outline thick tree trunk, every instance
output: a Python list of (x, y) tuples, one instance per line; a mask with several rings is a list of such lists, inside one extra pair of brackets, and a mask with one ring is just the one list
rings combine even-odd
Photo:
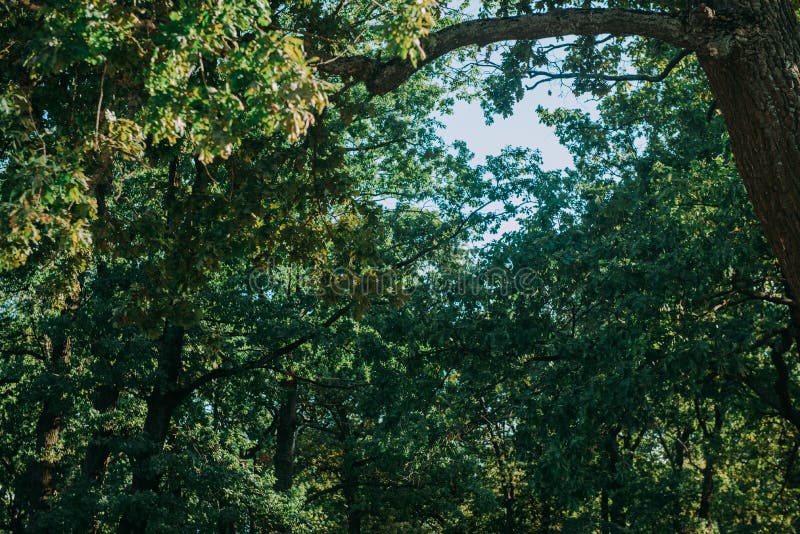
[(274, 458), (274, 465), (276, 480), (274, 486), (275, 490), (284, 492), (289, 490), (293, 487), (295, 456), (295, 444), (299, 420), (297, 412), (298, 391), (296, 380), (290, 379), (283, 383), (284, 394), (277, 417), (276, 434), (276, 448)]
[(345, 500), (346, 512), (348, 527), (348, 534), (361, 534), (361, 529), (363, 513), (359, 507), (357, 501), (357, 480), (353, 477), (346, 476), (344, 481), (343, 492)]
[[(55, 460), (50, 457), (48, 453), (54, 449), (58, 442), (63, 423), (62, 392), (57, 390), (52, 397), (45, 400), (42, 412), (37, 422), (36, 432), (37, 438), (36, 449), (37, 453), (41, 458), (34, 470), (33, 488), (34, 492), (34, 505), (38, 508), (42, 506), (45, 499), (53, 494), (53, 481), (56, 465)], [(52, 364), (57, 374), (59, 370), (66, 371), (71, 355), (71, 341), (69, 337), (65, 337), (54, 345), (52, 353)]]
[[(147, 492), (158, 494), (162, 472), (152, 464), (163, 449), (174, 412), (182, 398), (179, 392), (179, 382), (181, 370), (181, 358), (184, 340), (184, 329), (167, 323), (164, 329), (159, 350), (157, 382), (146, 402), (147, 410), (142, 434), (144, 441), (141, 451), (131, 458), (133, 471), (131, 491), (134, 495)], [(151, 510), (136, 509), (127, 511), (121, 519), (118, 531), (125, 534), (131, 534), (146, 531)]]
[(800, 38), (796, 17), (790, 2), (786, 0), (721, 0), (713, 4), (718, 8), (711, 20), (730, 19), (734, 30), (720, 36), (719, 45), (698, 52), (698, 57), (707, 75), (730, 132), (732, 147), (738, 168), (768, 241), (782, 268), (793, 294), (800, 295)]

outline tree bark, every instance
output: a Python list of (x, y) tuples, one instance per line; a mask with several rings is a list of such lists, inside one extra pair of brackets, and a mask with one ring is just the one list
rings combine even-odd
[(540, 506), (540, 519), (537, 531), (536, 529), (537, 534), (550, 534), (553, 521), (553, 508), (549, 498), (542, 498)]
[[(17, 484), (12, 525), (13, 532), (22, 532), (30, 529), (31, 524), (35, 523), (38, 515), (46, 511), (48, 499), (54, 494), (54, 479), (56, 474), (57, 462), (54, 456), (63, 425), (63, 419), (66, 411), (64, 386), (61, 382), (70, 362), (72, 349), (70, 336), (66, 333), (64, 325), (59, 325), (59, 331), (49, 343), (49, 379), (54, 383), (47, 388), (35, 429), (36, 439), (35, 449), (36, 459), (24, 472)], [(68, 312), (64, 310), (61, 315), (63, 321)], [(28, 516), (28, 528), (25, 527), (25, 516)]]
[(614, 428), (608, 433), (606, 444), (606, 449), (608, 464), (609, 481), (605, 493), (607, 514), (606, 516), (609, 532), (614, 533), (622, 531), (626, 528), (626, 520), (624, 511), (623, 494), (622, 484), (618, 481), (620, 457), (618, 440), (619, 428)]
[(672, 493), (672, 520), (674, 533), (681, 534), (687, 531), (684, 522), (681, 499), (680, 488), (680, 484), (684, 467), (688, 440), (692, 433), (693, 427), (690, 425), (681, 430), (677, 431), (676, 439), (673, 445), (672, 466), (674, 477), (674, 482), (669, 485)]
[(639, 10), (617, 9), (556, 9), (546, 13), (508, 17), (472, 20), (453, 25), (432, 34), (424, 44), (425, 58), (416, 65), (407, 60), (394, 59), (384, 62), (364, 56), (341, 57), (321, 63), (318, 67), (320, 71), (363, 81), (371, 93), (381, 95), (393, 91), (420, 68), (452, 51), (469, 46), (483, 46), (497, 42), (513, 40), (536, 40), (567, 35), (590, 35), (609, 34), (621, 36), (640, 35), (660, 39), (682, 48), (692, 48), (700, 44), (698, 37), (679, 17), (667, 14)]
[(715, 467), (713, 460), (709, 457), (706, 460), (706, 464), (702, 471), (702, 479), (701, 494), (698, 509), (698, 517), (709, 523), (712, 523), (711, 508), (713, 499)]
[(735, 21), (735, 28), (728, 36), (721, 54), (714, 54), (714, 49), (700, 50), (698, 56), (708, 78), (729, 130), (737, 166), (771, 248), (779, 261), (792, 293), (800, 295), (800, 39), (796, 17), (790, 2), (785, 0), (757, 1), (736, 0), (719, 2), (721, 10), (711, 18), (727, 17)]
[[(345, 500), (346, 513), (348, 528), (348, 534), (360, 534), (362, 529), (362, 524), (363, 512), (359, 506), (357, 494), (358, 488), (358, 478), (352, 466), (352, 461), (345, 459), (345, 465), (343, 471), (343, 493)], [(349, 456), (347, 452), (344, 456)]]
[[(100, 414), (107, 414), (116, 408), (121, 391), (114, 376), (114, 358), (105, 350), (102, 339), (114, 330), (110, 314), (105, 312), (103, 305), (113, 301), (114, 285), (112, 277), (105, 261), (99, 258), (96, 261), (96, 274), (89, 296), (94, 302), (97, 310), (102, 310), (93, 317), (95, 329), (94, 338), (89, 346), (92, 362), (91, 376), (97, 385), (91, 399), (93, 408)], [(111, 455), (110, 439), (115, 435), (111, 424), (107, 423), (93, 430), (83, 456), (81, 474), (88, 489), (86, 506), (81, 506), (77, 514), (77, 523), (76, 530), (93, 534), (98, 530), (99, 524), (96, 518), (100, 496), (99, 491), (103, 485)], [(98, 218), (102, 219), (107, 215), (106, 198), (109, 185), (106, 180), (97, 185), (96, 194), (98, 209)]]
[(283, 492), (289, 491), (293, 487), (295, 456), (295, 446), (298, 424), (297, 404), (298, 396), (297, 382), (294, 378), (283, 382), (284, 392), (277, 418), (276, 433), (276, 449), (273, 461), (276, 479), (274, 486), (275, 490)]
[[(101, 486), (104, 480), (111, 452), (108, 441), (113, 435), (113, 430), (105, 425), (99, 429), (92, 437), (87, 447), (83, 465), (83, 475), (92, 486), (97, 487)], [(120, 392), (118, 387), (103, 385), (96, 390), (93, 400), (93, 407), (100, 413), (106, 413), (116, 406)]]
[[(52, 397), (45, 400), (42, 412), (37, 423), (36, 433), (37, 437), (36, 451), (38, 455), (45, 455), (57, 445), (63, 422), (63, 410), (61, 405), (63, 392), (59, 391)], [(44, 457), (38, 464), (35, 470), (34, 487), (36, 491), (34, 505), (38, 508), (42, 506), (45, 499), (53, 495), (53, 479), (56, 467), (55, 459)], [(56, 373), (67, 369), (71, 355), (71, 339), (67, 335), (54, 344), (51, 361)]]
[(611, 521), (609, 515), (609, 499), (607, 490), (605, 488), (601, 490), (600, 501), (600, 510), (601, 526), (600, 530), (601, 534), (611, 534)]
[[(130, 489), (133, 495), (144, 493), (158, 494), (162, 471), (152, 464), (163, 449), (174, 412), (183, 397), (180, 389), (181, 359), (185, 334), (183, 328), (171, 324), (167, 320), (162, 336), (159, 349), (157, 382), (146, 402), (147, 410), (142, 435), (144, 441), (141, 451), (131, 457), (133, 476)], [(122, 534), (131, 534), (146, 531), (151, 510), (143, 509), (129, 509), (122, 516), (118, 531)]]
[(721, 435), (723, 423), (723, 414), (719, 407), (714, 405), (714, 425), (710, 430), (705, 422), (701, 420), (701, 426), (705, 439), (704, 450), (705, 464), (702, 470), (702, 480), (700, 500), (698, 506), (698, 517), (710, 524), (712, 523), (712, 508), (714, 493), (714, 478), (716, 474), (717, 460), (719, 452), (719, 442)]
[(344, 500), (348, 534), (360, 534), (362, 530), (362, 522), (364, 515), (364, 510), (359, 503), (358, 492), (360, 479), (353, 451), (349, 440), (353, 436), (348, 418), (343, 407), (338, 405), (332, 412), (339, 428), (338, 437), (342, 447), (341, 484)]
[[(87, 446), (82, 467), (82, 474), (91, 492), (102, 488), (112, 452), (109, 441), (114, 435), (113, 429), (105, 424), (94, 432)], [(108, 412), (116, 407), (120, 392), (119, 388), (115, 386), (100, 385), (93, 397), (93, 406), (100, 414)], [(96, 517), (97, 511), (96, 506), (86, 508), (85, 514), (81, 514), (80, 522), (80, 530), (92, 534), (98, 531), (99, 525)]]

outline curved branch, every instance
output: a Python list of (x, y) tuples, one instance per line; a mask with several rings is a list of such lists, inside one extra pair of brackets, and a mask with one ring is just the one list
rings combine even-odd
[(426, 58), (415, 66), (408, 60), (395, 59), (385, 62), (365, 56), (340, 57), (321, 62), (318, 66), (319, 71), (364, 82), (371, 93), (378, 95), (386, 94), (399, 86), (420, 68), (454, 50), (470, 46), (484, 46), (495, 42), (521, 40), (536, 40), (574, 35), (642, 36), (661, 40), (679, 48), (697, 49), (700, 41), (684, 20), (677, 16), (649, 11), (620, 9), (563, 9), (544, 13), (501, 18), (476, 19), (453, 25), (431, 34), (423, 46)]

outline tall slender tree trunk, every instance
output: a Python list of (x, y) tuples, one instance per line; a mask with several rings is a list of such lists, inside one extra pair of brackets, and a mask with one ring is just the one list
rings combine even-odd
[[(58, 444), (67, 408), (63, 380), (69, 366), (72, 350), (72, 342), (65, 325), (61, 324), (57, 329), (58, 331), (49, 342), (48, 381), (53, 382), (47, 388), (35, 429), (36, 442), (35, 447), (36, 459), (24, 472), (18, 481), (14, 505), (15, 509), (11, 527), (14, 532), (28, 531), (31, 524), (35, 523), (37, 516), (46, 511), (48, 500), (55, 492), (54, 482), (57, 468), (57, 462), (55, 450)], [(66, 320), (67, 310), (62, 312), (62, 323)], [(28, 527), (24, 526), (26, 515)]]
[(605, 449), (607, 461), (608, 482), (601, 492), (601, 516), (602, 522), (601, 531), (608, 534), (619, 532), (626, 527), (626, 519), (624, 511), (624, 503), (622, 493), (622, 486), (618, 480), (618, 474), (620, 458), (618, 439), (619, 428), (612, 428), (606, 436)]
[(686, 532), (686, 526), (684, 523), (680, 491), (681, 480), (685, 462), (687, 443), (694, 428), (690, 425), (682, 430), (678, 431), (673, 447), (672, 467), (673, 469), (674, 482), (669, 486), (673, 494), (672, 513), (673, 532), (680, 534)]
[[(113, 331), (111, 317), (101, 312), (96, 320), (96, 327), (101, 333), (90, 345), (91, 354), (94, 361), (92, 375), (101, 381), (92, 394), (92, 406), (99, 414), (106, 414), (116, 407), (120, 394), (120, 388), (113, 377), (113, 364), (107, 363), (112, 359), (103, 349), (103, 345), (99, 339), (104, 333)], [(113, 435), (110, 425), (103, 425), (94, 432), (87, 446), (81, 472), (91, 488), (98, 488), (102, 485), (111, 453), (108, 441)], [(96, 261), (96, 276), (92, 293), (94, 299), (100, 306), (113, 301), (113, 286), (108, 267), (102, 259)], [(97, 187), (98, 214), (101, 219), (107, 215), (106, 198), (108, 184), (103, 182)]]
[(603, 488), (600, 495), (600, 509), (601, 529), (600, 527), (601, 534), (611, 534), (611, 521), (609, 515), (609, 498), (607, 489)]
[(362, 530), (362, 522), (364, 515), (364, 511), (359, 502), (358, 496), (359, 490), (359, 475), (355, 461), (354, 454), (350, 444), (351, 430), (348, 418), (343, 407), (339, 406), (333, 412), (339, 428), (338, 437), (342, 446), (342, 457), (341, 472), (342, 490), (345, 503), (345, 510), (348, 534), (360, 534)]
[(716, 8), (708, 22), (714, 26), (736, 28), (720, 33), (716, 45), (712, 36), (712, 45), (698, 52), (700, 62), (706, 73), (729, 130), (736, 163), (767, 239), (779, 261), (793, 294), (800, 295), (800, 34), (792, 3), (787, 0), (718, 0), (708, 3)]
[[(92, 408), (102, 415), (107, 415), (116, 408), (121, 391), (114, 374), (114, 358), (106, 351), (102, 341), (103, 337), (114, 331), (110, 314), (104, 307), (114, 300), (114, 285), (107, 264), (99, 257), (96, 261), (96, 275), (90, 295), (98, 311), (93, 318), (96, 334), (89, 347), (92, 361), (91, 375), (97, 385), (91, 397)], [(78, 531), (93, 534), (100, 528), (97, 518), (100, 493), (104, 482), (112, 452), (110, 441), (115, 435), (112, 423), (107, 422), (94, 429), (84, 452), (81, 473), (87, 488), (87, 505), (76, 511)], [(107, 184), (103, 182), (97, 189), (98, 217), (103, 218), (107, 215), (106, 200)]]
[[(111, 453), (108, 441), (114, 434), (110, 426), (104, 425), (93, 435), (87, 447), (82, 469), (84, 476), (91, 486), (98, 487), (103, 483)], [(98, 388), (93, 397), (93, 408), (102, 414), (110, 411), (116, 406), (119, 398), (120, 390), (115, 386), (103, 385)]]
[(539, 526), (536, 532), (539, 534), (548, 534), (551, 532), (551, 528), (553, 521), (553, 508), (549, 498), (545, 498), (541, 500), (540, 509), (540, 517)]
[(515, 525), (514, 500), (513, 498), (505, 498), (504, 501), (505, 514), (505, 518), (504, 522), (503, 529), (504, 534), (514, 534), (516, 531)]
[(718, 406), (714, 406), (714, 425), (710, 430), (707, 425), (703, 425), (703, 430), (706, 440), (704, 448), (705, 464), (702, 470), (702, 481), (700, 499), (698, 506), (698, 517), (704, 520), (710, 524), (713, 520), (712, 515), (712, 508), (714, 493), (714, 478), (716, 474), (717, 460), (719, 453), (719, 443), (721, 435), (723, 423), (723, 415)]
[(714, 489), (715, 464), (712, 457), (707, 457), (705, 466), (702, 470), (702, 480), (700, 500), (698, 510), (698, 517), (709, 523), (712, 522), (711, 508), (713, 499)]
[[(147, 410), (142, 435), (144, 442), (141, 451), (132, 457), (133, 478), (130, 489), (133, 495), (149, 492), (158, 495), (162, 471), (152, 464), (163, 449), (174, 412), (182, 399), (179, 390), (179, 382), (181, 371), (181, 358), (185, 334), (183, 328), (167, 323), (163, 332), (159, 349), (157, 382), (146, 402)], [(147, 526), (151, 510), (137, 508), (127, 510), (121, 519), (118, 531), (123, 534), (144, 532)]]
[[(94, 432), (87, 446), (82, 467), (82, 474), (91, 492), (102, 489), (112, 452), (109, 442), (114, 435), (114, 431), (111, 425), (105, 424)], [(120, 392), (118, 386), (100, 385), (94, 395), (92, 400), (93, 408), (103, 415), (116, 407)], [(90, 506), (80, 518), (80, 530), (92, 534), (98, 532), (97, 510), (95, 506)]]
[(290, 490), (293, 486), (295, 462), (295, 447), (297, 431), (299, 422), (297, 410), (298, 394), (297, 382), (294, 378), (283, 382), (283, 395), (277, 417), (276, 434), (276, 448), (273, 462), (275, 471), (276, 480), (274, 486), (275, 490), (284, 492)]

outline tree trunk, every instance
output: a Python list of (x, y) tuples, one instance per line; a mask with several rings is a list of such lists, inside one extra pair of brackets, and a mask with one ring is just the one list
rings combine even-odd
[(505, 498), (504, 501), (505, 515), (505, 519), (503, 529), (504, 534), (513, 534), (516, 532), (515, 527), (514, 502), (513, 498)]
[(338, 420), (339, 432), (339, 437), (342, 447), (342, 458), (341, 473), (342, 489), (345, 502), (345, 511), (347, 522), (348, 534), (360, 534), (362, 529), (362, 522), (364, 511), (358, 502), (359, 476), (355, 462), (354, 455), (349, 442), (351, 432), (347, 416), (340, 405), (335, 412), (335, 416)]
[(674, 481), (670, 486), (673, 501), (672, 506), (672, 517), (673, 529), (675, 533), (682, 533), (686, 532), (686, 526), (684, 523), (684, 515), (682, 509), (680, 490), (680, 484), (685, 461), (687, 443), (694, 427), (688, 426), (681, 431), (678, 431), (673, 447), (672, 466), (674, 477)]
[(718, 10), (710, 21), (729, 18), (737, 29), (719, 37), (719, 45), (697, 52), (700, 62), (706, 73), (729, 130), (737, 166), (768, 241), (782, 268), (793, 294), (800, 295), (800, 38), (796, 17), (790, 2), (786, 0), (721, 0), (713, 3)]
[(357, 482), (354, 477), (346, 476), (344, 481), (343, 492), (345, 499), (346, 512), (348, 527), (348, 534), (360, 534), (363, 512), (359, 507), (357, 501)]
[[(15, 511), (11, 529), (16, 532), (28, 531), (24, 526), (24, 515), (29, 517), (29, 525), (35, 522), (36, 516), (47, 509), (47, 500), (54, 494), (54, 480), (57, 465), (54, 450), (58, 443), (63, 424), (63, 417), (66, 410), (63, 385), (61, 381), (69, 365), (71, 354), (71, 338), (62, 330), (50, 343), (49, 358), (49, 375), (54, 384), (48, 388), (36, 426), (36, 443), (35, 447), (36, 459), (25, 471), (17, 485)], [(63, 317), (66, 312), (61, 312)]]
[(716, 463), (719, 452), (719, 443), (721, 435), (723, 423), (723, 415), (718, 406), (714, 406), (714, 427), (709, 431), (706, 425), (702, 423), (702, 427), (706, 440), (704, 449), (705, 465), (702, 471), (703, 478), (702, 482), (700, 500), (698, 507), (698, 517), (704, 520), (710, 524), (712, 521), (712, 506), (714, 494), (714, 479), (716, 472)]
[[(161, 471), (152, 463), (162, 451), (174, 412), (182, 398), (179, 393), (179, 381), (181, 370), (181, 358), (184, 340), (184, 329), (173, 325), (168, 322), (165, 326), (159, 350), (157, 382), (147, 400), (146, 404), (147, 410), (142, 435), (144, 442), (141, 451), (131, 457), (133, 474), (131, 489), (133, 495), (148, 492), (154, 494), (159, 494)], [(152, 510), (142, 507), (126, 510), (121, 519), (118, 531), (123, 534), (145, 532)]]
[[(101, 490), (103, 484), (112, 452), (108, 441), (115, 435), (110, 425), (105, 425), (94, 432), (87, 446), (82, 467), (82, 474), (91, 491)], [(115, 407), (119, 398), (119, 388), (115, 386), (100, 385), (93, 397), (93, 407), (101, 414), (109, 412)], [(80, 525), (80, 530), (92, 534), (97, 533), (99, 526), (96, 518), (97, 510), (94, 505), (85, 509), (85, 514), (81, 514)]]
[(276, 449), (274, 457), (274, 465), (276, 480), (274, 486), (275, 490), (283, 492), (290, 490), (293, 485), (295, 457), (295, 446), (298, 424), (297, 404), (298, 392), (296, 380), (290, 379), (283, 383), (284, 394), (277, 417), (276, 434)]
[(698, 510), (698, 517), (709, 523), (712, 523), (711, 508), (713, 497), (714, 485), (715, 467), (713, 459), (710, 456), (706, 458), (706, 464), (702, 471), (702, 480), (700, 500)]
[(551, 526), (553, 522), (552, 513), (553, 512), (551, 503), (549, 498), (544, 498), (541, 502), (541, 506), (539, 526), (536, 532), (539, 534), (549, 534), (551, 531)]
[[(113, 359), (106, 353), (99, 338), (106, 333), (114, 331), (110, 315), (102, 314), (95, 319), (97, 329), (102, 333), (94, 339), (90, 346), (91, 356), (95, 363), (92, 372), (93, 377), (101, 381), (92, 395), (92, 406), (99, 414), (106, 414), (116, 408), (120, 393), (120, 389), (114, 378)], [(113, 435), (112, 429), (107, 424), (94, 432), (87, 446), (81, 473), (92, 488), (100, 488), (104, 480), (111, 452), (108, 441)], [(96, 274), (92, 295), (99, 305), (113, 301), (114, 287), (108, 267), (102, 259), (97, 259)], [(104, 181), (97, 189), (98, 215), (102, 218), (107, 213), (106, 202), (107, 185)]]
[[(103, 426), (93, 435), (87, 447), (83, 467), (83, 475), (92, 487), (100, 487), (103, 482), (110, 457), (111, 451), (108, 441), (113, 435), (112, 429), (107, 426)], [(116, 406), (120, 392), (118, 387), (105, 385), (99, 387), (93, 398), (93, 407), (100, 413), (106, 413)]]
[(613, 533), (619, 532), (626, 527), (626, 521), (622, 496), (623, 492), (622, 486), (618, 479), (618, 475), (620, 459), (619, 446), (618, 441), (619, 429), (615, 428), (610, 430), (606, 438), (605, 448), (606, 448), (608, 472), (609, 479), (606, 487), (602, 493), (602, 503), (604, 528), (606, 532)]
[[(111, 455), (110, 439), (115, 435), (112, 423), (105, 423), (93, 431), (83, 456), (82, 469), (82, 476), (88, 488), (86, 505), (77, 513), (78, 517), (76, 529), (82, 532), (96, 533), (99, 527), (97, 519), (98, 505), (101, 497), (99, 493), (103, 485)], [(92, 406), (100, 414), (107, 415), (116, 408), (120, 394), (120, 388), (114, 376), (114, 359), (105, 349), (102, 338), (114, 330), (110, 314), (100, 311), (94, 318), (96, 332), (90, 346), (92, 365), (91, 375), (97, 385), (92, 395)], [(114, 283), (106, 263), (99, 258), (96, 262), (96, 275), (90, 295), (98, 310), (103, 310), (103, 305), (113, 301), (114, 291)], [(98, 217), (103, 218), (107, 214), (106, 195), (109, 185), (104, 181), (97, 188)]]
[[(53, 494), (53, 481), (56, 465), (55, 460), (48, 455), (57, 445), (63, 422), (62, 391), (56, 391), (51, 397), (45, 400), (42, 412), (38, 420), (36, 429), (37, 439), (36, 450), (40, 460), (34, 470), (36, 474), (33, 481), (35, 490), (34, 499), (35, 508), (43, 508), (44, 500)], [(52, 354), (52, 363), (56, 371), (61, 370), (66, 371), (71, 355), (71, 339), (66, 337), (55, 344)]]

